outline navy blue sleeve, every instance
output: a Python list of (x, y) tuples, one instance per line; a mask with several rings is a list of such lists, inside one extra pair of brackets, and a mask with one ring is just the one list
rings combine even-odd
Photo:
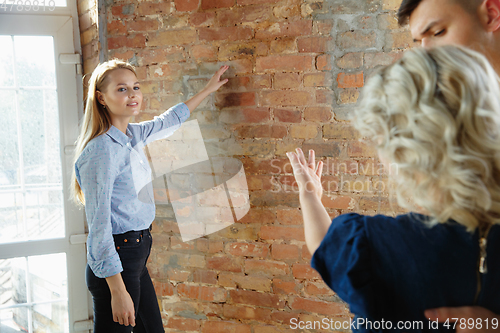
[(373, 303), (373, 293), (372, 266), (370, 256), (370, 248), (365, 229), (365, 217), (355, 213), (348, 213), (333, 219), (332, 223), (328, 231), (319, 247), (313, 255), (311, 262), (311, 266), (318, 271), (325, 282), (339, 297), (350, 305), (351, 312), (357, 315), (366, 316), (373, 314), (369, 308)]

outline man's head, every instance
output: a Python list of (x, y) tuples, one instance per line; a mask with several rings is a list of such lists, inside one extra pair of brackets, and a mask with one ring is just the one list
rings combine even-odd
[(500, 60), (497, 55), (500, 48), (500, 0), (403, 0), (398, 12), (398, 20), (400, 25), (410, 24), (411, 34), (415, 41), (421, 42), (422, 46), (427, 47), (450, 44), (456, 44), (469, 47), (485, 54), (498, 70), (500, 66)]

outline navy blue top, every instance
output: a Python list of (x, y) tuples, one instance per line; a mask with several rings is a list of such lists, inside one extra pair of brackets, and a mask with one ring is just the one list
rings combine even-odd
[[(478, 274), (479, 246), (479, 235), (477, 229), (474, 234), (466, 232), (465, 227), (453, 221), (430, 228), (421, 221), (426, 216), (413, 213), (392, 217), (381, 215), (365, 216), (354, 213), (348, 213), (335, 218), (320, 246), (312, 256), (311, 266), (318, 271), (327, 285), (349, 304), (351, 312), (355, 314), (355, 321), (359, 318), (372, 321), (391, 321), (394, 331), (398, 321), (423, 321), (423, 330), (404, 329), (404, 331), (438, 332), (429, 328), (429, 322), (424, 316), (424, 310), (444, 306), (461, 306), (480, 305), (500, 315), (500, 225), (492, 226), (487, 237), (487, 274)], [(354, 331), (382, 331), (368, 327), (354, 326)], [(481, 280), (481, 289), (476, 305), (474, 301), (478, 285), (478, 275)], [(449, 330), (439, 324), (440, 332)]]

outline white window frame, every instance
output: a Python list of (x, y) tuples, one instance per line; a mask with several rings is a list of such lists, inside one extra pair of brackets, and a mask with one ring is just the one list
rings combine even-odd
[(69, 199), (69, 189), (73, 165), (73, 149), (78, 133), (78, 122), (83, 114), (83, 91), (81, 71), (81, 65), (69, 64), (67, 59), (74, 59), (79, 62), (81, 50), (78, 25), (76, 3), (72, 3), (68, 0), (68, 7), (56, 7), (54, 11), (38, 12), (19, 11), (5, 12), (0, 9), (0, 35), (34, 35), (53, 36), (54, 40), (57, 90), (60, 127), (60, 147), (63, 177), (64, 212), (66, 233), (64, 238), (9, 243), (0, 245), (0, 259), (66, 252), (68, 276), (68, 304), (69, 328), (70, 332), (89, 332), (92, 328), (92, 322), (88, 319), (92, 316), (91, 300), (85, 284), (85, 274), (86, 260), (84, 211), (76, 207)]

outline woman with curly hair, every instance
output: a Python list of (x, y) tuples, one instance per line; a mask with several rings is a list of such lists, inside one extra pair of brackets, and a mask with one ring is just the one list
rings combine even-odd
[[(420, 48), (406, 52), (400, 60), (375, 72), (365, 86), (360, 104), (356, 109), (353, 123), (362, 136), (375, 145), (381, 161), (386, 165), (396, 166), (397, 173), (389, 176), (399, 205), (412, 212), (394, 217), (381, 215), (365, 216), (354, 213), (343, 214), (331, 220), (321, 201), (322, 192), (321, 177), (323, 162), (315, 163), (314, 151), (310, 151), (308, 162), (300, 149), (288, 154), (298, 186), (307, 246), (313, 255), (311, 263), (331, 289), (349, 304), (357, 323), (353, 328), (360, 331), (394, 330), (399, 331), (435, 331), (428, 320), (432, 309), (443, 307), (479, 306), (488, 310), (490, 322), (473, 323), (489, 329), (499, 327), (500, 299), (500, 184), (500, 79), (482, 54), (457, 46), (443, 46), (429, 49)], [(421, 322), (423, 327), (398, 327), (398, 323)], [(379, 326), (383, 319), (386, 327)]]

